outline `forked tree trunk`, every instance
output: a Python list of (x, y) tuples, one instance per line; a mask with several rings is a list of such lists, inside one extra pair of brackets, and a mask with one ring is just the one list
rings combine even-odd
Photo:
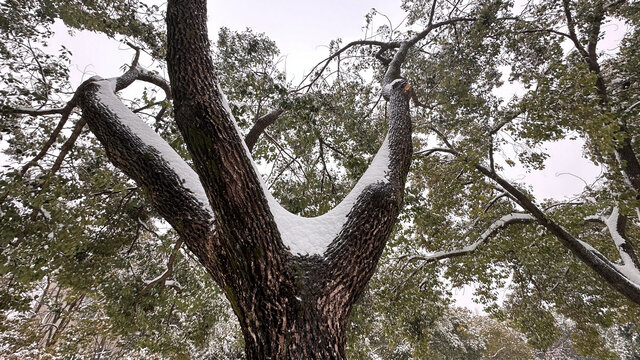
[[(411, 124), (409, 116), (409, 86), (402, 80), (388, 86), (390, 120), (385, 178), (378, 182), (366, 184), (357, 195), (339, 232), (324, 251), (310, 256), (293, 254), (283, 241), (282, 232), (273, 216), (274, 205), (269, 203), (266, 192), (263, 188), (218, 85), (211, 58), (206, 23), (206, 2), (202, 0), (169, 2), (167, 14), (168, 36), (168, 66), (174, 100), (176, 122), (182, 133), (215, 216), (215, 242), (205, 256), (200, 259), (223, 289), (237, 316), (243, 333), (247, 359), (345, 359), (345, 333), (350, 310), (371, 276), (398, 215), (402, 201), (404, 184), (411, 156)], [(196, 240), (186, 242), (197, 253), (201, 244)]]
[[(345, 359), (346, 327), (350, 311), (371, 277), (400, 211), (404, 187), (412, 153), (409, 109), (410, 85), (389, 75), (383, 91), (388, 102), (389, 132), (370, 170), (330, 216), (310, 220), (294, 217), (297, 225), (285, 224), (280, 220), (292, 217), (277, 205), (262, 184), (220, 89), (210, 55), (205, 0), (169, 1), (167, 13), (168, 41), (167, 60), (176, 121), (191, 155), (195, 169), (191, 168), (173, 149), (120, 102), (115, 93), (137, 79), (148, 81), (149, 75), (135, 66), (119, 78), (105, 80), (97, 77), (87, 80), (78, 90), (78, 102), (89, 127), (103, 145), (112, 163), (143, 187), (156, 210), (170, 223), (224, 292), (238, 319), (244, 337), (247, 359)], [(314, 232), (326, 234), (318, 241), (305, 238), (315, 236)], [(315, 241), (308, 251), (305, 241)]]
[[(336, 208), (338, 227), (312, 251), (303, 251), (298, 248), (304, 230), (317, 226), (317, 220), (296, 220), (296, 227), (282, 223), (282, 212), (262, 184), (220, 89), (211, 57), (206, 24), (206, 0), (169, 0), (167, 13), (168, 67), (174, 104), (175, 118), (193, 160), (195, 171), (165, 142), (118, 100), (114, 93), (136, 80), (155, 82), (154, 77), (133, 66), (125, 75), (115, 79), (90, 78), (78, 90), (78, 104), (89, 127), (103, 145), (112, 163), (143, 187), (156, 210), (170, 223), (224, 292), (238, 319), (244, 337), (247, 359), (344, 359), (347, 323), (351, 309), (372, 275), (401, 208), (405, 181), (411, 157), (411, 121), (409, 115), (410, 85), (399, 79), (401, 66), (412, 46), (435, 27), (449, 25), (453, 20), (432, 25), (410, 40), (389, 46), (397, 50), (393, 58), (385, 62), (388, 66), (383, 82), (383, 94), (388, 101), (389, 133), (374, 162), (382, 175), (360, 181), (349, 196)], [(564, 239), (563, 244), (578, 254), (585, 263), (597, 253), (552, 223), (551, 232)], [(637, 286), (617, 281), (621, 276), (620, 266), (603, 261), (600, 268), (620, 276), (608, 280), (621, 292), (637, 302)], [(529, 206), (523, 194), (520, 203), (544, 224), (551, 224)], [(507, 189), (511, 185), (503, 183), (486, 170), (490, 177)], [(253, 144), (258, 134), (248, 136), (249, 145)], [(317, 230), (323, 230), (331, 223), (323, 223)], [(273, 119), (265, 119), (262, 129)], [(624, 293), (631, 287), (636, 293)]]

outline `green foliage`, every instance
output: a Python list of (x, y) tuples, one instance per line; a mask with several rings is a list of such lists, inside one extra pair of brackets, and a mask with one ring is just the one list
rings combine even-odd
[[(416, 147), (421, 150), (444, 145), (441, 137), (449, 139), (461, 156), (438, 153), (414, 158), (407, 192), (402, 234), (412, 242), (399, 252), (421, 254), (464, 247), (472, 242), (492, 223), (503, 215), (520, 209), (479, 174), (471, 163), (489, 164), (494, 154), (496, 171), (506, 171), (517, 162), (531, 169), (542, 169), (549, 154), (536, 149), (543, 143), (571, 137), (584, 139), (587, 156), (605, 169), (605, 176), (595, 185), (587, 188), (576, 204), (559, 206), (550, 201), (541, 207), (551, 207), (550, 216), (569, 231), (595, 247), (610, 259), (616, 260), (618, 256), (610, 238), (600, 225), (584, 225), (584, 218), (596, 214), (608, 214), (614, 204), (625, 208), (630, 217), (638, 206), (619, 171), (613, 152), (623, 139), (634, 134), (639, 110), (631, 105), (639, 100), (637, 81), (633, 80), (638, 68), (625, 65), (637, 63), (637, 38), (635, 25), (628, 28), (617, 54), (601, 54), (601, 73), (595, 72), (576, 48), (567, 43), (566, 37), (544, 29), (567, 29), (562, 2), (541, 1), (526, 3), (514, 14), (510, 2), (477, 2), (477, 14), (486, 21), (458, 25), (439, 33), (409, 59), (405, 74), (425, 107), (415, 111)], [(638, 318), (638, 309), (606, 284), (541, 227), (526, 225), (513, 225), (492, 238), (470, 257), (447, 260), (444, 275), (454, 285), (477, 284), (476, 296), (494, 315), (526, 334), (530, 344), (539, 351), (553, 346), (562, 335), (558, 315), (575, 321), (576, 333), (571, 338), (579, 353), (599, 358), (611, 358), (602, 330)], [(576, 1), (570, 3), (577, 34), (585, 47), (603, 2)], [(622, 3), (605, 12), (605, 23), (615, 17), (630, 25), (637, 23), (637, 5)], [(409, 22), (428, 23), (431, 1), (405, 1), (403, 7), (411, 12)], [(497, 96), (507, 84), (522, 85), (523, 91), (506, 98)], [(627, 225), (628, 237), (635, 248), (639, 246), (636, 225)], [(498, 293), (506, 291), (510, 293), (502, 309), (496, 303)], [(531, 195), (524, 184), (514, 183), (518, 188)], [(446, 11), (436, 10), (435, 22)], [(601, 83), (605, 84), (607, 94), (604, 102)], [(500, 151), (508, 146), (514, 150), (505, 154)], [(431, 271), (421, 270), (424, 277), (430, 276)], [(494, 24), (494, 19), (508, 19)], [(634, 151), (638, 149), (633, 136)]]
[[(574, 205), (538, 200), (553, 219), (614, 261), (618, 253), (600, 225), (583, 223), (586, 216), (608, 213), (616, 204), (626, 216), (634, 216), (638, 203), (626, 185), (612, 153), (621, 140), (638, 132), (640, 76), (640, 35), (635, 31), (640, 21), (638, 6), (625, 1), (607, 11), (605, 18), (624, 20), (629, 28), (617, 52), (600, 56), (601, 71), (598, 75), (564, 36), (543, 29), (565, 28), (561, 1), (531, 1), (514, 13), (514, 2), (481, 0), (459, 6), (449, 3), (437, 6), (434, 21), (467, 16), (478, 19), (440, 28), (411, 50), (402, 70), (422, 105), (412, 107), (415, 151), (400, 221), (366, 293), (353, 311), (347, 351), (351, 359), (525, 359), (564, 348), (575, 359), (637, 358), (640, 310), (615, 292), (539, 225), (514, 225), (492, 237), (472, 255), (431, 264), (407, 259), (406, 254), (427, 254), (466, 247), (504, 214), (522, 210), (473, 167), (476, 162), (503, 172), (518, 162), (529, 169), (541, 169), (550, 155), (540, 149), (545, 142), (574, 137), (585, 140), (585, 155), (604, 169), (603, 179), (586, 189)], [(57, 173), (50, 170), (71, 129), (68, 124), (46, 156), (22, 175), (19, 166), (6, 167), (0, 175), (0, 327), (3, 356), (46, 358), (104, 349), (114, 356), (137, 358), (242, 358), (240, 335), (223, 294), (186, 250), (179, 250), (169, 281), (146, 288), (149, 281), (163, 273), (177, 239), (136, 186), (113, 168), (93, 136), (84, 132)], [(366, 168), (383, 139), (386, 127), (385, 105), (378, 82), (385, 68), (375, 59), (376, 47), (355, 47), (324, 73), (313, 72), (306, 83), (296, 86), (287, 79), (276, 44), (265, 35), (248, 30), (241, 32), (221, 29), (213, 55), (220, 80), (242, 132), (247, 133), (256, 120), (277, 107), (285, 111), (258, 141), (253, 152), (274, 195), (291, 211), (308, 217), (324, 213), (341, 200)], [(158, 58), (164, 53), (163, 12), (157, 7), (130, 1), (8, 1), (0, 4), (0, 106), (55, 107), (65, 104), (57, 95), (71, 91), (68, 84), (70, 53), (63, 47), (55, 55), (43, 51), (55, 19), (60, 19), (71, 29), (97, 31), (122, 40), (132, 40)], [(24, 164), (35, 157), (58, 124), (59, 116), (33, 117), (2, 113), (0, 127), (13, 164)], [(155, 90), (147, 89), (127, 103), (187, 159), (184, 142), (171, 119), (171, 103), (159, 100)], [(477, 316), (451, 306), (451, 287), (475, 284), (475, 299), (483, 303), (491, 317)], [(578, 36), (585, 41), (593, 30), (597, 1), (571, 1)], [(414, 30), (429, 24), (431, 1), (405, 0), (402, 5)], [(384, 40), (404, 40), (416, 33), (385, 26), (369, 31)], [(420, 151), (443, 144), (445, 136), (462, 156)], [(637, 225), (633, 219), (626, 230), (633, 245), (639, 248)], [(522, 85), (522, 93), (499, 95), (515, 85)], [(333, 54), (343, 45), (339, 39), (329, 45)], [(55, 319), (56, 326), (67, 323), (61, 332), (46, 323)], [(80, 116), (72, 111), (69, 123), (76, 124)], [(524, 193), (532, 194), (525, 184), (516, 184)], [(608, 89), (605, 102), (599, 83)], [(501, 303), (498, 296), (506, 291), (509, 295)]]

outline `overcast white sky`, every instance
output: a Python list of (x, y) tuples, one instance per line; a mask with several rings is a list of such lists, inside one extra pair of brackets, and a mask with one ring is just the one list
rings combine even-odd
[[(215, 40), (220, 27), (227, 27), (233, 30), (241, 31), (250, 28), (257, 32), (262, 32), (275, 41), (286, 61), (287, 72), (292, 79), (299, 79), (304, 73), (327, 55), (327, 46), (331, 40), (341, 38), (347, 41), (363, 38), (364, 33), (365, 15), (373, 8), (389, 17), (394, 25), (400, 23), (405, 16), (400, 7), (401, 0), (328, 0), (322, 1), (300, 0), (273, 0), (267, 1), (245, 0), (231, 1), (213, 0), (208, 3), (210, 37)], [(57, 35), (50, 43), (52, 50), (64, 45), (72, 50), (74, 67), (73, 82), (77, 85), (81, 81), (83, 73), (89, 76), (99, 74), (104, 77), (119, 74), (118, 66), (129, 62), (132, 54), (131, 50), (114, 41), (109, 41), (106, 37), (86, 32), (76, 32), (73, 38), (66, 33), (62, 24), (58, 22), (55, 27)], [(377, 23), (386, 22), (385, 18), (378, 18)]]
[[(249, 26), (256, 31), (265, 33), (274, 40), (287, 58), (287, 70), (297, 78), (327, 55), (326, 45), (333, 39), (341, 38), (347, 42), (362, 38), (364, 34), (362, 28), (365, 23), (365, 15), (373, 8), (388, 16), (395, 26), (404, 19), (404, 13), (400, 8), (401, 0), (327, 0), (323, 1), (307, 0), (277, 0), (263, 1), (245, 0), (233, 1), (214, 0), (209, 2), (210, 35), (215, 36), (213, 30), (223, 26), (236, 30), (242, 30)], [(383, 20), (378, 18), (378, 23)]]

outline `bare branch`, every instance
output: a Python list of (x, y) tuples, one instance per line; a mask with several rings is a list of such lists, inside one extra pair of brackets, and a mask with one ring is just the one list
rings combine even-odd
[(142, 49), (138, 46), (128, 41), (124, 43), (135, 50), (135, 54), (134, 58), (130, 67), (132, 68), (136, 68), (138, 66), (141, 50)]
[(50, 170), (49, 175), (55, 174), (60, 168), (66, 156), (73, 147), (76, 141), (80, 135), (86, 123), (85, 118), (81, 118), (76, 124), (70, 136), (67, 140), (62, 146), (58, 155), (51, 169)]
[(490, 208), (502, 198), (505, 197), (509, 197), (507, 193), (503, 191), (504, 192), (502, 192), (493, 198), (487, 203), (483, 209), (483, 212), (486, 213), (488, 212)]
[(415, 91), (413, 91), (411, 95), (411, 98), (415, 106), (416, 106), (429, 110), (433, 110), (433, 108), (429, 106), (428, 106), (422, 102), (420, 100), (417, 95)]
[(606, 4), (603, 8), (604, 10), (608, 10), (612, 8), (616, 7), (627, 2), (626, 0), (616, 0)]
[(571, 201), (569, 202), (565, 202), (555, 203), (548, 206), (543, 209), (546, 211), (548, 211), (554, 208), (563, 206), (574, 205), (582, 205), (585, 203), (583, 202), (575, 202)]
[(347, 50), (356, 46), (378, 46), (382, 49), (375, 56), (384, 62), (385, 59), (381, 57), (381, 53), (389, 49), (400, 47), (401, 43), (397, 42), (386, 42), (371, 40), (356, 40), (358, 41), (353, 41), (344, 46), (314, 66), (302, 80), (301, 83), (303, 83), (315, 73), (315, 75), (311, 81), (306, 85), (298, 88), (296, 91), (300, 91), (313, 85), (321, 76), (324, 71), (332, 60), (338, 57)]
[(382, 82), (383, 86), (389, 85), (393, 81), (401, 77), (400, 70), (402, 65), (406, 59), (406, 57), (410, 48), (423, 39), (432, 31), (438, 28), (461, 22), (471, 22), (477, 19), (474, 17), (458, 17), (435, 23), (431, 23), (423, 30), (407, 41), (401, 43), (398, 50), (389, 64)]
[(445, 136), (443, 132), (442, 132), (434, 126), (429, 125), (427, 128), (435, 133), (439, 137), (441, 141), (445, 144), (452, 154), (457, 154), (457, 152), (449, 141), (447, 137), (448, 136)]
[(64, 106), (60, 108), (42, 109), (37, 109), (21, 107), (10, 107), (2, 104), (1, 112), (7, 114), (22, 114), (34, 116), (48, 115), (63, 114), (67, 111), (70, 111), (74, 104), (73, 104), (72, 100)]
[(151, 108), (155, 106), (161, 105), (164, 102), (162, 101), (155, 101), (157, 102), (153, 102), (140, 107), (132, 110), (133, 113), (139, 113), (143, 111)]
[(437, 0), (433, 0), (431, 10), (429, 16), (428, 26), (431, 26), (433, 23), (433, 21), (435, 13), (436, 8)]
[(164, 91), (167, 99), (172, 99), (171, 87), (168, 81), (156, 74), (141, 67), (136, 65), (135, 67), (132, 66), (128, 71), (116, 79), (115, 91), (119, 91), (131, 85), (134, 81), (138, 80), (150, 83), (159, 87)]
[(583, 46), (577, 36), (575, 29), (576, 26), (571, 12), (570, 4), (570, 0), (563, 0), (563, 5), (565, 17), (567, 22), (567, 26), (569, 31), (569, 39), (571, 39), (574, 44), (575, 48), (586, 58), (590, 58), (588, 53)]
[(276, 121), (285, 110), (281, 108), (277, 108), (269, 112), (256, 120), (254, 124), (245, 138), (245, 142), (249, 150), (252, 151), (259, 137), (265, 130), (265, 129)]
[(636, 102), (628, 107), (628, 108), (624, 110), (624, 113), (628, 113), (630, 112), (637, 107), (640, 106), (640, 101), (638, 101)]
[(458, 154), (456, 152), (448, 148), (429, 148), (431, 149), (427, 149), (415, 152), (414, 155), (418, 155), (429, 156), (437, 152), (445, 152), (454, 155)]
[(391, 61), (391, 59), (389, 59), (383, 56), (383, 53), (388, 50), (388, 49), (384, 47), (380, 47), (380, 49), (376, 52), (377, 53), (373, 56), (377, 59), (385, 66), (388, 66)]
[(489, 169), (493, 172), (495, 173), (496, 172), (495, 168), (494, 159), (494, 147), (493, 136), (489, 136), (489, 147), (488, 151), (489, 163)]
[(507, 117), (497, 124), (492, 128), (491, 129), (488, 134), (491, 136), (496, 134), (498, 132), (505, 126), (509, 124), (513, 121), (520, 115), (521, 115), (523, 111), (512, 111), (505, 114), (506, 116)]

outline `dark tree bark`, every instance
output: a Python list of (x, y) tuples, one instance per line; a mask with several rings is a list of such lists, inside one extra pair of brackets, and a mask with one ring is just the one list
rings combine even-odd
[(252, 127), (245, 137), (245, 142), (249, 150), (252, 151), (256, 143), (261, 135), (266, 129), (268, 127), (275, 122), (278, 118), (284, 111), (281, 107), (271, 111), (257, 119)]
[(387, 238), (391, 232), (401, 206), (403, 189), (411, 152), (411, 129), (408, 104), (408, 87), (403, 83), (390, 91), (390, 132), (389, 136), (390, 160), (388, 182), (368, 185), (358, 197), (340, 233), (323, 256), (295, 256), (285, 248), (260, 183), (220, 92), (209, 51), (206, 24), (205, 1), (175, 1), (169, 3), (167, 18), (169, 51), (167, 57), (177, 123), (185, 139), (216, 218), (216, 230), (222, 244), (215, 249), (215, 263), (207, 266), (217, 276), (238, 317), (245, 340), (247, 359), (344, 359), (345, 333), (350, 310), (372, 275)]
[[(394, 62), (394, 73), (384, 78), (384, 94), (388, 101), (389, 131), (381, 152), (387, 161), (383, 178), (366, 184), (359, 189), (339, 231), (323, 253), (299, 255), (290, 250), (272, 213), (273, 209), (247, 149), (279, 114), (279, 109), (267, 115), (243, 142), (219, 86), (211, 57), (206, 24), (206, 0), (169, 1), (167, 12), (168, 44), (167, 59), (171, 88), (138, 67), (136, 63), (121, 77), (113, 79), (91, 78), (78, 89), (78, 104), (89, 127), (103, 145), (111, 162), (144, 188), (157, 211), (174, 227), (184, 242), (223, 290), (237, 317), (244, 337), (247, 359), (345, 359), (346, 327), (350, 311), (371, 277), (401, 209), (405, 182), (412, 154), (411, 123), (409, 113), (410, 85), (399, 78), (399, 69), (407, 49)], [(191, 155), (195, 169), (191, 169), (166, 143), (120, 102), (115, 93), (137, 80), (152, 82), (162, 87), (174, 103), (175, 119)]]

